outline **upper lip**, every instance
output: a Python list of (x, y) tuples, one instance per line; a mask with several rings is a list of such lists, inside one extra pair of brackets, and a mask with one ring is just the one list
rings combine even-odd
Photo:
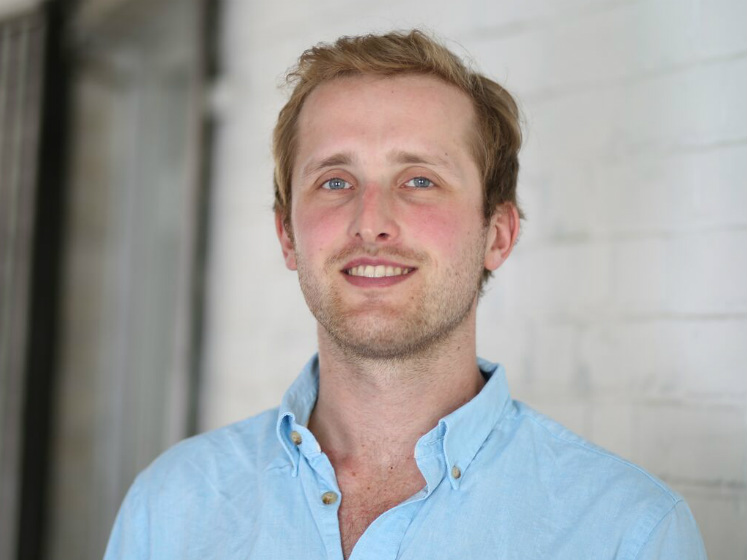
[(344, 271), (360, 266), (384, 266), (412, 270), (416, 268), (414, 266), (384, 259), (362, 257), (352, 260), (345, 264), (342, 269)]

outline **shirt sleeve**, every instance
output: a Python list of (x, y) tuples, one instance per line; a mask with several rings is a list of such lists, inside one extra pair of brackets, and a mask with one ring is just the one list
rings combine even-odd
[(685, 500), (680, 500), (654, 528), (636, 556), (634, 560), (708, 560), (700, 533), (694, 518)]
[(149, 517), (143, 499), (140, 481), (136, 480), (130, 489), (121, 506), (115, 521), (104, 556), (104, 560), (140, 560), (149, 558)]

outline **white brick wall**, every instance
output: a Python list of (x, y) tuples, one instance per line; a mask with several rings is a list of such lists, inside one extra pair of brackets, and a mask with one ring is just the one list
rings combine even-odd
[(224, 21), (224, 76), (215, 93), (219, 119), (210, 263), (203, 427), (210, 428), (272, 407), (315, 347), (314, 323), (305, 307), (293, 274), (285, 271), (273, 233), (271, 179), (270, 132), (285, 95), (276, 89), (280, 76), (305, 47), (345, 34), (420, 26), (436, 32), (518, 95), (527, 118), (519, 192), (528, 216), (520, 245), (480, 303), (478, 342), (480, 354), (506, 364), (514, 395), (612, 450), (630, 458), (659, 475), (687, 497), (701, 525), (711, 560), (747, 560), (747, 293), (747, 2), (743, 0), (475, 0), (346, 1), (338, 0), (254, 2), (228, 0)]

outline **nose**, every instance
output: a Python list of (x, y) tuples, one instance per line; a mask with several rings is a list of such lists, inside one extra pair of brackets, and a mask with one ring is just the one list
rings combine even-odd
[(388, 190), (376, 184), (368, 184), (362, 188), (356, 201), (355, 215), (350, 225), (349, 233), (351, 237), (357, 238), (365, 243), (380, 243), (395, 240), (399, 235), (399, 227), (394, 215), (393, 200)]

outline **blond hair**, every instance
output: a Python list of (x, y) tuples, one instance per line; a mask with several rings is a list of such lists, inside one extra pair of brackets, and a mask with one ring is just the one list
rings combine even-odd
[[(287, 84), (294, 86), (289, 100), (281, 110), (273, 134), (275, 209), (281, 216), (285, 225), (290, 229), (291, 183), (297, 140), (296, 136), (298, 119), (306, 98), (320, 84), (338, 78), (359, 75), (389, 76), (418, 74), (436, 77), (464, 92), (472, 100), (477, 124), (472, 146), (474, 157), (483, 178), (484, 198), (484, 216), (486, 223), (500, 205), (507, 203), (514, 205), (522, 215), (517, 202), (516, 189), (519, 166), (518, 155), (522, 140), (518, 107), (512, 96), (501, 86), (483, 75), (471, 70), (449, 49), (419, 30), (340, 38), (333, 44), (319, 44), (305, 51), (287, 75)], [(484, 270), (483, 283), (490, 275), (490, 271)]]

